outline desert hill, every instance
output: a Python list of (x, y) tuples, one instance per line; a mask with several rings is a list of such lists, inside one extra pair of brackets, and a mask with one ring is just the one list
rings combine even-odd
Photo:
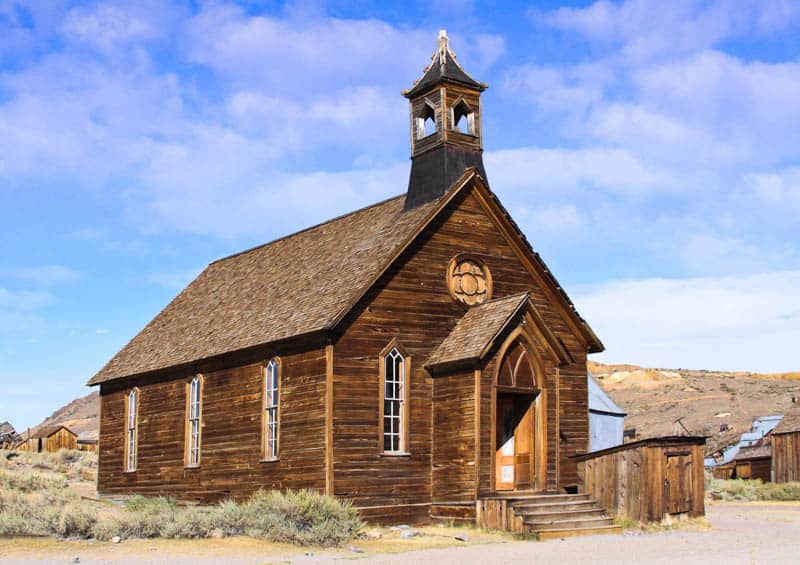
[(605, 390), (628, 414), (625, 423), (626, 429), (636, 428), (638, 438), (673, 434), (678, 419), (691, 434), (708, 436), (708, 453), (735, 441), (741, 433), (748, 430), (754, 417), (783, 414), (800, 395), (800, 373), (773, 374), (677, 369), (659, 369), (645, 368), (634, 365), (607, 365), (590, 361), (589, 369)]
[(83, 397), (74, 400), (54, 412), (32, 430), (34, 432), (44, 426), (63, 425), (69, 428), (80, 436), (94, 439), (98, 438), (99, 424), (99, 395), (97, 391), (93, 392)]

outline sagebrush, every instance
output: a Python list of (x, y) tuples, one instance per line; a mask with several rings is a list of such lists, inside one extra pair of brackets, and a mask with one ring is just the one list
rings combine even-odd
[(732, 501), (800, 501), (800, 482), (776, 483), (764, 483), (760, 479), (750, 480), (739, 479), (725, 480), (713, 479), (708, 490), (713, 493), (719, 494), (723, 500)]
[(0, 455), (0, 537), (40, 535), (53, 535), (70, 538), (94, 538), (108, 540), (115, 536), (123, 538), (201, 538), (245, 535), (275, 541), (302, 545), (339, 546), (356, 536), (362, 525), (355, 508), (334, 498), (311, 491), (260, 491), (242, 502), (229, 500), (208, 507), (184, 507), (169, 498), (134, 496), (120, 507), (106, 502), (84, 500), (69, 486), (72, 481), (94, 480), (96, 469), (96, 455), (65, 451), (57, 453), (17, 453), (11, 458)]

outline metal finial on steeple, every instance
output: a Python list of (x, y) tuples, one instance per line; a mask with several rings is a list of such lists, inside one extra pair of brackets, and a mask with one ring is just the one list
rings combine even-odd
[(447, 54), (449, 51), (449, 39), (447, 35), (447, 31), (444, 29), (440, 29), (438, 36), (438, 49), (439, 55), (440, 65), (444, 65), (446, 62)]

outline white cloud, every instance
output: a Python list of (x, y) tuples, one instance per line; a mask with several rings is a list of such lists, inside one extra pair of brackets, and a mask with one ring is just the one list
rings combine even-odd
[(33, 267), (0, 268), (0, 275), (36, 284), (40, 286), (50, 286), (59, 284), (75, 282), (80, 278), (80, 273), (71, 268), (60, 265), (44, 265)]
[(0, 308), (4, 308), (10, 310), (16, 310), (20, 311), (27, 310), (35, 310), (49, 305), (53, 303), (53, 297), (49, 292), (21, 290), (15, 291), (0, 287)]
[(550, 149), (542, 148), (525, 148), (494, 151), (486, 154), (486, 167), (491, 171), (490, 178), (493, 187), (527, 198), (547, 194), (577, 193), (592, 188), (619, 194), (635, 194), (670, 186), (673, 181), (663, 172), (652, 169), (629, 150), (598, 146), (575, 149), (561, 148)]
[(800, 5), (784, 0), (720, 0), (712, 3), (699, 0), (673, 0), (669, 2), (654, 0), (630, 0), (618, 3), (602, 0), (583, 8), (564, 7), (545, 13), (537, 11), (533, 13), (535, 19), (555, 28), (579, 34), (594, 41), (619, 45), (621, 53), (627, 58), (639, 60), (664, 54), (671, 55), (705, 49), (728, 39), (749, 35), (774, 33), (785, 29), (800, 19)]
[(729, 369), (760, 371), (782, 371), (797, 370), (796, 344), (800, 341), (800, 271), (782, 271), (747, 276), (709, 277), (686, 279), (653, 279), (612, 281), (604, 284), (579, 288), (572, 294), (577, 306), (604, 341), (607, 351), (602, 357), (608, 360), (641, 363), (649, 366)]
[(146, 282), (172, 290), (179, 290), (184, 288), (190, 282), (200, 274), (203, 268), (194, 268), (185, 270), (166, 272), (152, 273), (146, 277)]
[[(281, 18), (264, 15), (248, 15), (238, 6), (222, 3), (205, 5), (188, 23), (184, 49), (189, 60), (209, 66), (239, 87), (244, 84), (279, 93), (292, 93), (295, 97), (314, 98), (325, 85), (363, 83), (387, 85), (398, 92), (397, 77), (408, 76), (407, 88), (421, 73), (421, 69), (435, 49), (436, 29), (399, 28), (376, 19), (342, 19), (307, 14), (302, 18)], [(452, 43), (457, 46), (460, 61), (476, 71), (483, 70), (495, 62), (504, 49), (504, 42), (500, 36), (479, 34), (469, 40), (455, 36)]]

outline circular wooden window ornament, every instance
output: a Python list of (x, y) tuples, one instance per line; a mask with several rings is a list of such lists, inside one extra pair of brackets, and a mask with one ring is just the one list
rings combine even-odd
[(448, 288), (453, 299), (467, 306), (472, 306), (484, 303), (490, 300), (492, 292), (492, 279), (488, 268), (483, 261), (475, 257), (463, 254), (455, 257), (451, 260), (448, 269)]

